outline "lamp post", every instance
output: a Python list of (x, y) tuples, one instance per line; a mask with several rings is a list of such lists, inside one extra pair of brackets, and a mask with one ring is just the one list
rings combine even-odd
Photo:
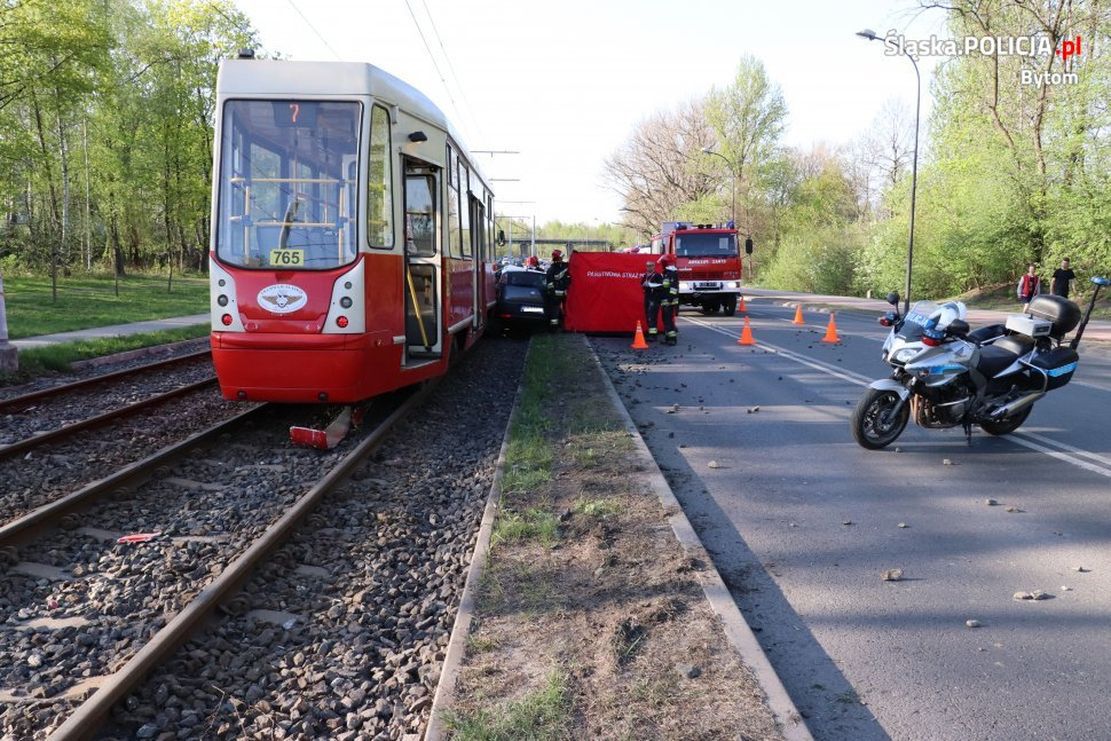
[[(913, 256), (915, 217), (917, 169), (919, 134), (921, 90), (921, 82), (919, 69), (913, 56), (904, 49), (904, 54), (911, 62), (915, 70), (917, 86), (916, 91), (916, 107), (914, 145), (912, 160), (912, 182), (908, 250), (906, 268), (904, 309), (904, 314), (909, 313)], [(870, 29), (865, 29), (855, 34), (865, 39), (872, 41), (883, 39)]]
[(735, 229), (737, 224), (736, 219), (736, 174), (733, 167), (733, 163), (723, 155), (715, 151), (710, 147), (703, 147), (701, 151), (705, 154), (716, 156), (722, 159), (728, 166), (731, 176), (732, 194), (731, 217)]

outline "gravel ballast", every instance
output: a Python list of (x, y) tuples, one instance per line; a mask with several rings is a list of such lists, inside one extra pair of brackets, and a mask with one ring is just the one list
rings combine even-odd
[[(251, 612), (223, 618), (209, 633), (185, 645), (143, 688), (114, 710), (115, 735), (145, 738), (225, 738), (258, 737), (398, 738), (423, 728), (436, 682), (512, 398), (524, 353), (523, 342), (484, 341), (460, 364), (409, 421), (403, 422), (369, 461), (301, 527), (298, 534), (246, 585), (241, 601)], [(194, 490), (188, 512), (178, 507), (179, 533), (207, 535), (208, 539), (113, 546), (126, 573), (187, 572), (198, 589), (201, 569), (226, 560), (224, 536), (234, 535), (240, 550), (264, 509), (282, 506), (302, 490), (284, 492), (269, 476), (278, 465), (276, 441), (271, 456), (230, 443), (226, 451), (253, 467), (221, 491)], [(147, 635), (158, 628), (187, 592), (167, 576), (158, 597), (135, 599), (128, 614)], [(19, 737), (43, 736), (47, 726), (22, 721), (36, 705), (28, 698), (19, 710), (5, 714), (3, 731)], [(22, 638), (18, 645), (0, 646), (29, 671), (28, 659), (37, 649), (54, 662), (56, 656)], [(115, 515), (138, 529), (158, 527), (158, 521), (138, 508)], [(220, 456), (212, 449), (192, 465), (213, 467)], [(38, 639), (48, 644), (61, 644), (54, 629)], [(128, 592), (117, 588), (108, 601), (120, 604)], [(88, 592), (90, 578), (72, 579)], [(88, 612), (105, 607), (98, 596)], [(58, 563), (68, 562), (71, 554), (58, 552)], [(178, 479), (201, 475), (174, 471)], [(62, 708), (38, 706), (57, 714)]]

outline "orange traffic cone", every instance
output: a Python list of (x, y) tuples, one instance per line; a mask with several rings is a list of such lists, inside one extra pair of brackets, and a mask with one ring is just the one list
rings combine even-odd
[(749, 317), (746, 316), (744, 322), (742, 333), (737, 342), (738, 345), (747, 346), (756, 344), (751, 330)]
[(805, 324), (802, 312), (802, 307), (800, 303), (796, 308), (796, 312), (792, 323), (797, 325), (801, 325)]
[(640, 350), (647, 349), (649, 347), (645, 339), (640, 320), (638, 321), (636, 327), (634, 341), (631, 346), (631, 348)]
[(738, 311), (739, 311), (743, 314), (747, 313), (747, 309), (743, 295), (739, 297), (739, 302), (737, 307)]
[(834, 314), (831, 311), (830, 318), (825, 335), (821, 340), (822, 342), (835, 344), (841, 341), (837, 331)]

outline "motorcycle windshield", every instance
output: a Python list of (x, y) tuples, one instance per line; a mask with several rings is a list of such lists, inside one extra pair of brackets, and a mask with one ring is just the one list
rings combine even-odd
[(937, 310), (938, 306), (935, 302), (925, 301), (919, 301), (912, 306), (910, 311), (906, 316), (897, 336), (909, 342), (920, 341), (923, 336), (924, 327), (930, 316)]

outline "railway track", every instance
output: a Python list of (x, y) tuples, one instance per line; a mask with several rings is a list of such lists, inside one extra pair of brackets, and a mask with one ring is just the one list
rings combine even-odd
[(10, 414), (25, 409), (33, 404), (79, 390), (87, 389), (160, 369), (175, 367), (198, 360), (211, 358), (211, 350), (205, 349), (155, 361), (150, 363), (134, 366), (103, 374), (92, 376), (67, 383), (52, 386), (5, 398), (0, 399), (0, 414)]
[[(491, 413), (486, 424), (435, 409), (413, 412), (426, 398), (422, 392), (382, 415), (373, 430), (329, 453), (277, 449), (285, 430), (269, 420), (251, 432), (227, 428), (179, 453), (177, 465), (152, 463), (155, 473), (142, 485), (124, 484), (125, 497), (90, 508), (79, 522), (60, 510), (16, 533), (0, 530), (0, 544), (23, 538), (18, 557), (43, 561), (21, 586), (19, 565), (0, 577), (0, 652), (12, 657), (11, 667), (0, 671), (0, 732), (22, 737), (83, 738), (108, 717), (116, 730), (151, 738), (170, 728), (197, 737), (249, 735), (262, 729), (212, 719), (205, 726), (196, 705), (178, 710), (176, 689), (184, 682), (201, 681), (225, 662), (220, 657), (183, 672), (206, 648), (234, 645), (224, 637), (206, 638), (174, 651), (194, 634), (218, 605), (230, 614), (221, 625), (235, 631), (244, 619), (257, 628), (256, 611), (280, 616), (281, 643), (318, 625), (303, 609), (292, 630), (281, 612), (326, 583), (347, 587), (382, 576), (380, 599), (360, 590), (368, 615), (351, 616), (352, 623), (371, 619), (369, 612), (396, 603), (396, 614), (383, 617), (392, 632), (373, 631), (392, 654), (362, 657), (346, 652), (342, 674), (351, 663), (383, 664), (342, 698), (362, 716), (326, 720), (319, 733), (380, 725), (420, 726), (434, 673), (416, 672), (414, 661), (434, 662), (450, 630), (453, 575), (461, 579), (490, 474), (473, 474), (475, 466), (491, 466), (509, 408)], [(304, 567), (309, 553), (350, 547), (375, 549), (380, 567), (367, 566), (349, 579), (323, 578), (321, 566)], [(398, 421), (420, 418), (422, 425), (407, 425), (401, 442), (391, 444), (384, 460), (363, 464)], [(115, 544), (130, 517), (138, 530), (163, 533), (146, 543)], [(350, 538), (347, 508), (369, 508), (354, 518), (379, 530), (376, 536)], [(356, 481), (327, 502), (329, 512), (308, 517), (310, 511), (354, 473)], [(400, 461), (398, 445), (425, 471), (418, 482)], [(341, 611), (334, 603), (325, 607), (326, 624), (335, 624)], [(354, 496), (350, 486), (373, 486), (374, 496)], [(77, 529), (46, 532), (47, 521)], [(145, 712), (164, 710), (169, 715), (144, 721)], [(429, 441), (429, 450), (412, 449), (413, 439)], [(228, 597), (245, 583), (250, 589), (237, 600)], [(255, 689), (241, 693), (262, 709)], [(470, 383), (486, 385), (486, 377), (476, 372)], [(398, 679), (385, 676), (386, 669), (406, 672)], [(390, 685), (374, 693), (372, 678)], [(246, 612), (261, 602), (274, 609)], [(289, 587), (289, 596), (265, 592)], [(433, 590), (426, 599), (415, 596), (423, 588)], [(49, 582), (50, 570), (66, 573)], [(503, 363), (519, 370), (519, 358)], [(274, 551), (293, 535), (294, 543)], [(209, 691), (203, 683), (192, 695)]]
[[(11, 398), (0, 403), (3, 424), (0, 428), (0, 460), (52, 443), (69, 438), (77, 433), (122, 419), (216, 383), (208, 358), (209, 353), (197, 353), (80, 381)], [(151, 371), (173, 369), (172, 374), (150, 377)]]
[[(117, 630), (126, 622), (134, 629), (125, 644), (102, 647), (103, 632), (80, 609), (67, 643), (90, 646), (89, 654), (72, 654), (48, 682), (22, 690), (10, 671), (3, 698), (15, 703), (58, 697), (69, 705), (95, 685), (94, 705), (79, 705), (73, 723), (86, 730), (90, 714), (102, 717), (105, 708), (95, 709), (97, 703), (111, 702), (150, 667), (151, 655), (162, 655), (205, 617), (275, 543), (370, 450), (393, 425), (424, 398), (416, 394), (384, 420), (349, 455), (322, 455), (314, 451), (289, 450), (285, 443), (287, 424), (276, 422), (268, 407), (259, 407), (224, 421), (45, 506), (36, 509), (0, 527), (0, 557), (8, 562), (9, 575), (53, 583), (75, 576), (103, 583), (60, 593), (46, 585), (22, 608), (32, 628), (43, 627), (49, 632), (68, 625), (51, 617), (59, 609), (76, 605), (79, 594), (97, 590), (125, 599), (123, 611), (99, 610)], [(190, 518), (202, 497), (206, 506), (223, 494), (225, 518)], [(111, 567), (90, 569), (89, 553), (106, 548), (118, 551)], [(256, 480), (254, 502), (247, 506), (230, 481)], [(299, 499), (293, 496), (305, 480), (317, 480), (321, 464), (330, 464), (328, 472)], [(252, 454), (286, 447), (278, 462), (261, 462)], [(23, 636), (7, 636), (16, 644), (0, 652), (19, 657)], [(156, 551), (165, 569), (147, 570), (153, 565), (141, 555)], [(132, 614), (134, 600), (149, 600), (150, 607)], [(123, 662), (127, 655), (140, 662), (138, 675)], [(28, 665), (38, 664), (38, 652), (22, 652)], [(150, 637), (170, 613), (179, 617)], [(120, 524), (131, 520), (143, 534), (139, 536)], [(69, 678), (88, 673), (90, 682), (73, 682)], [(126, 543), (129, 535), (140, 541), (150, 536), (151, 543)], [(300, 475), (288, 478), (286, 469), (300, 469)], [(271, 473), (273, 490), (261, 483)], [(86, 625), (97, 638), (82, 637)], [(237, 466), (236, 459), (246, 458), (250, 463)], [(190, 558), (179, 563), (183, 548)]]
[(6, 400), (8, 414), (0, 415), (0, 522), (10, 520), (49, 501), (63, 497), (82, 485), (109, 477), (138, 460), (240, 411), (213, 391), (214, 380), (207, 353), (197, 353), (165, 362), (129, 369), (124, 373), (86, 379), (75, 387), (67, 385)]

